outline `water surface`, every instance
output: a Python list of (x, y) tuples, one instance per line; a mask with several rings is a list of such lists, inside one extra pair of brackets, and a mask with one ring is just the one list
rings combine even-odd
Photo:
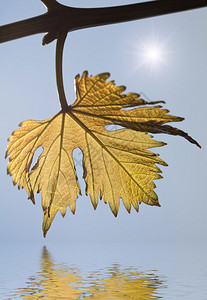
[(126, 245), (122, 244), (97, 244), (78, 244), (74, 245), (64, 244), (52, 244), (45, 246), (40, 245), (12, 244), (1, 246), (0, 299), (88, 299), (138, 299), (142, 300), (153, 299), (192, 299), (207, 300), (207, 270), (206, 247), (202, 245), (158, 245), (150, 244), (144, 245), (130, 244)]

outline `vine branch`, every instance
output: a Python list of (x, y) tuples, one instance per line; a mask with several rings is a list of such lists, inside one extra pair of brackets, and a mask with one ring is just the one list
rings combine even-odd
[(46, 44), (57, 38), (60, 31), (64, 32), (68, 32), (79, 29), (111, 24), (142, 19), (152, 17), (199, 8), (207, 6), (207, 0), (158, 0), (127, 5), (111, 7), (95, 8), (77, 8), (65, 6), (54, 0), (40, 0), (48, 7), (48, 12), (42, 15), (32, 18), (6, 25), (0, 27), (0, 43), (1, 43), (28, 36), (35, 34), (48, 32), (50, 34), (43, 40), (43, 44)]

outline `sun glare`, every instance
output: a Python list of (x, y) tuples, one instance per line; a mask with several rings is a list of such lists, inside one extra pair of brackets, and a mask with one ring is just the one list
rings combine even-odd
[(150, 48), (146, 51), (145, 55), (145, 59), (148, 60), (153, 63), (157, 63), (157, 62), (162, 60), (162, 51), (157, 47), (155, 46)]
[(162, 46), (158, 44), (156, 44), (146, 45), (148, 44), (144, 45), (142, 50), (140, 50), (140, 59), (144, 60), (143, 61), (143, 63), (153, 66), (153, 65), (157, 67), (162, 65), (166, 63), (166, 51)]
[(144, 69), (150, 73), (150, 75), (157, 75), (158, 71), (163, 70), (164, 67), (169, 66), (170, 62), (170, 58), (169, 53), (170, 53), (167, 46), (168, 38), (166, 40), (162, 40), (158, 38), (153, 37), (148, 39), (143, 40), (139, 40), (137, 44), (135, 45), (134, 46), (135, 50), (134, 48), (133, 54), (135, 55), (136, 62), (135, 66), (136, 70), (141, 68)]

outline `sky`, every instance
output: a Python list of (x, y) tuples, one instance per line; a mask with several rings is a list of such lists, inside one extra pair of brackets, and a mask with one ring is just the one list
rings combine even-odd
[[(68, 209), (64, 220), (58, 212), (47, 235), (47, 242), (76, 242), (80, 241), (95, 242), (133, 242), (137, 243), (152, 242), (158, 243), (162, 242), (207, 243), (207, 197), (206, 193), (207, 177), (207, 120), (206, 116), (207, 106), (206, 96), (207, 92), (207, 8), (130, 22), (75, 31), (68, 34), (64, 52), (64, 81), (68, 103), (73, 103), (75, 99), (74, 86), (74, 77), (86, 70), (92, 75), (108, 71), (117, 85), (125, 85), (128, 92), (138, 92), (149, 101), (166, 100), (165, 106), (171, 113), (186, 118), (183, 122), (175, 125), (187, 132), (201, 144), (202, 150), (182, 138), (156, 134), (155, 139), (167, 142), (168, 146), (154, 150), (168, 163), (169, 167), (162, 167), (163, 179), (156, 181), (156, 191), (161, 207), (152, 207), (141, 203), (139, 214), (132, 210), (129, 215), (122, 204), (117, 218), (114, 217), (109, 208), (103, 201), (99, 202), (98, 208), (94, 211), (89, 198), (84, 195), (78, 198), (75, 217)], [(43, 213), (40, 194), (36, 198), (36, 206), (27, 200), (27, 193), (23, 190), (19, 191), (12, 183), (12, 178), (6, 175), (7, 161), (4, 157), (7, 145), (7, 139), (16, 128), (21, 121), (29, 119), (42, 120), (50, 117), (60, 110), (55, 81), (55, 42), (43, 47), (41, 44), (43, 33), (1, 44), (0, 50), (0, 92), (1, 102), (0, 117), (1, 123), (0, 146), (0, 187), (1, 191), (0, 230), (0, 242), (32, 241), (45, 243), (41, 230)], [(0, 0), (0, 20), (2, 25), (45, 13), (45, 6), (38, 0), (20, 0), (10, 1)], [(66, 0), (60, 2), (66, 5), (81, 7), (96, 7), (134, 3), (139, 1), (117, 0), (96, 0), (90, 1)], [(81, 177), (81, 153), (76, 151), (75, 158), (79, 173), (80, 186), (85, 187)], [(149, 54), (147, 50), (156, 48), (157, 53)], [(149, 56), (157, 56), (153, 64)]]

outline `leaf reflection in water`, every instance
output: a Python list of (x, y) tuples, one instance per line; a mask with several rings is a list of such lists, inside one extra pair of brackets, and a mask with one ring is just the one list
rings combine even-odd
[(133, 268), (123, 268), (119, 265), (114, 265), (105, 272), (104, 277), (97, 280), (88, 288), (88, 293), (92, 295), (86, 298), (89, 299), (101, 299), (128, 299), (133, 300), (137, 299), (141, 300), (154, 299), (160, 299), (162, 298), (157, 291), (161, 286), (163, 289), (164, 285), (163, 280), (161, 280), (154, 274), (146, 274), (139, 272)]
[(156, 275), (152, 273), (148, 274), (147, 273), (139, 272), (134, 268), (122, 268), (119, 264), (115, 264), (105, 270), (101, 269), (97, 271), (88, 273), (87, 276), (81, 276), (78, 268), (70, 268), (63, 264), (56, 264), (52, 258), (46, 247), (43, 247), (40, 265), (40, 271), (34, 276), (29, 277), (25, 288), (19, 288), (10, 293), (9, 297), (7, 299), (23, 298), (30, 299), (37, 299), (41, 298), (48, 299), (69, 299), (73, 300), (78, 299), (105, 299), (109, 300), (118, 299), (137, 299), (141, 300), (154, 299), (159, 299), (163, 298), (159, 290), (165, 287), (165, 282)]
[(31, 276), (26, 283), (27, 287), (25, 288), (19, 288), (12, 292), (9, 299), (19, 298), (34, 299), (42, 298), (47, 299), (79, 299), (79, 297), (82, 293), (81, 287), (80, 278), (77, 274), (78, 270), (71, 268), (67, 267), (63, 264), (56, 264), (45, 246), (44, 246), (42, 250), (41, 258), (40, 263), (40, 270), (35, 276)]

